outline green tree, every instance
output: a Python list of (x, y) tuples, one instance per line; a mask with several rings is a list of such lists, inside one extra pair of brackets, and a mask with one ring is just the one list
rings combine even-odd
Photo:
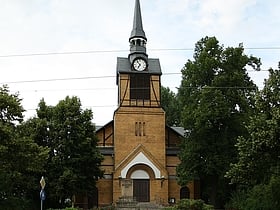
[(202, 196), (217, 208), (223, 205), (228, 194), (228, 180), (224, 179), (225, 172), (229, 169), (230, 163), (236, 159), (237, 154), (235, 146), (238, 135), (247, 135), (245, 127), (250, 115), (253, 111), (254, 102), (253, 97), (257, 89), (256, 86), (247, 74), (247, 70), (248, 66), (258, 69), (260, 65), (260, 60), (254, 57), (245, 55), (242, 45), (235, 48), (231, 47), (224, 49), (215, 37), (205, 37), (195, 44), (194, 61), (188, 60), (182, 71), (182, 80), (178, 91), (178, 95), (182, 109), (182, 123), (188, 133), (182, 144), (182, 149), (179, 155), (181, 162), (177, 169), (180, 184), (185, 184), (194, 179), (200, 179), (202, 188)]
[(177, 99), (177, 95), (173, 92), (167, 87), (166, 88), (162, 86), (161, 89), (161, 104), (166, 113), (166, 124), (170, 126), (179, 126), (180, 124), (180, 109), (179, 102)]
[(233, 183), (237, 183), (241, 186), (253, 186), (258, 184), (267, 183), (273, 175), (279, 176), (280, 168), (280, 144), (279, 146), (280, 131), (280, 68), (276, 70), (269, 69), (269, 78), (265, 82), (264, 89), (260, 91), (256, 98), (256, 114), (251, 119), (247, 128), (250, 135), (248, 136), (243, 136), (239, 137), (237, 145), (238, 153), (238, 160), (234, 165), (233, 163), (227, 175)]
[[(7, 86), (3, 86), (0, 90), (0, 166), (0, 209), (31, 209), (30, 203), (34, 200), (38, 200), (39, 186), (40, 175), (44, 172), (43, 166), (48, 156), (48, 151), (46, 148), (38, 146), (31, 138), (22, 135), (22, 129), (20, 124), (23, 120), (23, 114), (24, 110), (21, 104), (18, 94), (11, 94)], [(32, 198), (35, 191), (37, 196), (37, 198)]]
[(72, 195), (92, 195), (95, 189), (97, 179), (103, 176), (103, 173), (100, 168), (103, 158), (97, 147), (97, 143), (98, 139), (95, 135), (95, 127), (92, 121), (92, 111), (88, 109), (82, 110), (80, 100), (76, 97), (66, 97), (65, 99), (60, 101), (56, 106), (48, 106), (42, 99), (37, 110), (38, 117), (29, 120), (26, 125), (29, 128), (34, 140), (39, 144), (50, 148), (49, 159), (46, 168), (46, 173), (45, 175), (48, 185), (47, 191), (52, 202), (50, 206), (55, 207), (61, 205), (57, 203), (63, 203), (66, 198), (72, 199)]
[(247, 210), (269, 210), (280, 209), (280, 204), (279, 200), (280, 198), (279, 194), (280, 180), (280, 176), (278, 175), (272, 175), (271, 178), (268, 183), (264, 183), (253, 186), (246, 189), (238, 190), (232, 194), (231, 200), (226, 204), (227, 208), (225, 209)]

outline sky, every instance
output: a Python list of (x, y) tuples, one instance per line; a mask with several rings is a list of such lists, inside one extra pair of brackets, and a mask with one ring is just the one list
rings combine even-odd
[[(83, 109), (90, 108), (93, 112), (93, 122), (97, 125), (104, 125), (112, 120), (117, 104), (116, 65), (117, 57), (127, 57), (129, 53), (129, 38), (132, 28), (134, 9), (134, 0), (0, 0), (0, 86), (7, 84), (11, 93), (18, 92), (25, 110), (25, 119), (35, 116), (38, 104), (43, 97), (47, 105), (55, 105), (67, 96), (77, 96), (81, 101)], [(260, 88), (267, 77), (269, 68), (277, 69), (280, 58), (280, 0), (153, 0), (140, 0), (143, 24), (147, 39), (147, 51), (149, 58), (159, 58), (162, 70), (162, 85), (170, 88), (174, 93), (180, 85), (181, 77), (181, 70), (186, 62), (193, 59), (193, 50), (196, 42), (206, 36), (215, 36), (224, 47), (236, 47), (242, 42), (247, 55), (251, 55), (261, 58), (262, 66), (260, 72), (248, 71), (250, 76)]]

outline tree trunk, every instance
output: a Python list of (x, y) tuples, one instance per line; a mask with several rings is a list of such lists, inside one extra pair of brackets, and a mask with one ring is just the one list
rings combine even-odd
[(202, 187), (201, 190), (202, 195), (204, 195), (204, 198), (203, 198), (205, 202), (210, 204), (214, 206), (216, 208), (218, 208), (218, 203), (219, 203), (217, 199), (218, 189), (218, 176), (210, 176), (208, 177), (204, 177), (202, 183), (203, 186), (200, 187)]

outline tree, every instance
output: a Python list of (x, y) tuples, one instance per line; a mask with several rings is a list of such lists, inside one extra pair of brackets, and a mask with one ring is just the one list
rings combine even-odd
[(252, 116), (249, 124), (247, 127), (249, 136), (240, 136), (237, 143), (238, 155), (238, 160), (234, 165), (233, 163), (227, 175), (233, 183), (236, 183), (240, 186), (251, 187), (258, 184), (267, 183), (274, 175), (279, 176), (280, 168), (280, 144), (279, 146), (280, 131), (280, 65), (278, 70), (269, 69), (269, 78), (265, 82), (264, 89), (260, 91), (256, 98), (256, 114)]
[(72, 195), (90, 195), (94, 193), (97, 179), (103, 176), (103, 174), (100, 168), (103, 158), (97, 147), (97, 138), (95, 135), (95, 127), (92, 122), (92, 111), (88, 109), (82, 110), (80, 100), (76, 97), (66, 97), (65, 99), (60, 101), (56, 106), (48, 106), (42, 99), (37, 110), (38, 117), (29, 120), (26, 124), (32, 134), (33, 139), (39, 144), (43, 146), (48, 146), (50, 149), (48, 162), (46, 166), (46, 173), (45, 175), (48, 185), (47, 191), (49, 195), (51, 202), (50, 206), (54, 207), (59, 206), (63, 206), (64, 200), (68, 198), (72, 199)]
[(166, 88), (162, 86), (161, 89), (161, 104), (166, 113), (166, 124), (172, 126), (179, 126), (180, 124), (180, 115), (179, 102), (175, 93), (171, 91), (168, 87)]
[(225, 209), (231, 209), (244, 210), (242, 209), (251, 210), (269, 210), (280, 209), (280, 201), (279, 203), (280, 195), (279, 191), (280, 183), (280, 176), (278, 175), (273, 174), (270, 179), (268, 183), (264, 183), (255, 185), (246, 189), (239, 189), (233, 193), (230, 200), (227, 204), (227, 208)]
[(195, 44), (194, 61), (188, 60), (182, 71), (182, 80), (178, 91), (178, 95), (182, 109), (182, 123), (188, 133), (182, 144), (182, 149), (179, 155), (181, 162), (177, 169), (180, 184), (185, 184), (194, 179), (200, 179), (202, 187), (202, 197), (217, 207), (223, 205), (228, 193), (228, 184), (224, 176), (229, 167), (230, 163), (235, 160), (237, 153), (234, 146), (239, 135), (248, 135), (245, 128), (246, 123), (248, 122), (249, 116), (253, 111), (254, 102), (253, 97), (257, 89), (255, 85), (246, 72), (249, 65), (257, 70), (260, 65), (260, 60), (254, 57), (245, 55), (242, 45), (235, 48), (231, 47), (224, 49), (215, 37), (205, 37)]
[(21, 105), (21, 100), (17, 94), (11, 94), (7, 86), (3, 86), (0, 90), (0, 166), (0, 205), (1, 209), (31, 209), (31, 206), (27, 204), (32, 202), (33, 192), (37, 190), (37, 199), (38, 201), (39, 185), (40, 176), (44, 170), (42, 166), (46, 160), (48, 155), (48, 151), (46, 148), (38, 146), (32, 139), (22, 135), (20, 125), (23, 120), (23, 114), (24, 109)]

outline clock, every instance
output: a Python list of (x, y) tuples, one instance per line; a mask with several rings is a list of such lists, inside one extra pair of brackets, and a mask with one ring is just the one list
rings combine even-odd
[(138, 71), (143, 71), (147, 68), (147, 64), (145, 60), (141, 58), (137, 58), (133, 61), (133, 65), (132, 63), (134, 69)]

